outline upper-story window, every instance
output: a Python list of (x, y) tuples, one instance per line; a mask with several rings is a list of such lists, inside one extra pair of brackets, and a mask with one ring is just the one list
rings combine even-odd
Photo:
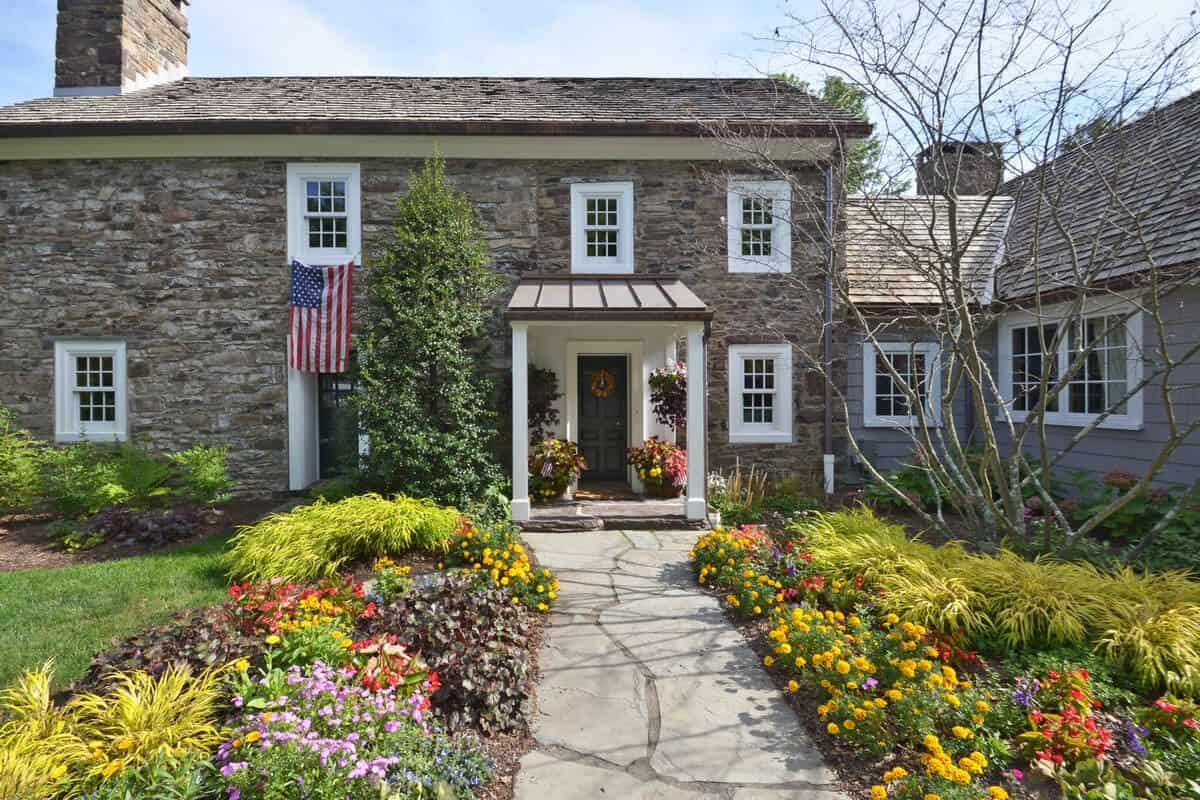
[(787, 181), (763, 181), (735, 179), (730, 181), (727, 199), (728, 241), (728, 268), (730, 272), (773, 272), (786, 273), (791, 271), (791, 189)]
[(1054, 309), (1045, 310), (1040, 320), (1022, 312), (1003, 319), (999, 331), (999, 377), (1012, 417), (1019, 422), (1040, 405), (1043, 381), (1050, 391), (1064, 375), (1071, 374), (1063, 389), (1046, 400), (1044, 418), (1047, 424), (1084, 426), (1108, 411), (1099, 427), (1135, 429), (1143, 424), (1142, 371), (1142, 313), (1111, 300), (1090, 302), (1082, 314), (1069, 321), (1054, 319)]
[(937, 425), (940, 421), (940, 372), (938, 364), (939, 346), (934, 343), (884, 342), (880, 343), (865, 343), (863, 347), (864, 361), (864, 425), (871, 427), (909, 427), (917, 424), (919, 419), (913, 404), (920, 403), (927, 425)]
[(571, 185), (571, 272), (588, 273), (632, 273), (634, 269), (633, 254), (634, 220), (633, 182), (577, 183)]
[(290, 256), (310, 265), (343, 263), (361, 254), (361, 230), (360, 167), (355, 164), (300, 163), (288, 165), (289, 231)]
[(55, 437), (57, 441), (100, 440), (125, 440), (127, 436), (125, 342), (117, 340), (57, 340), (55, 345)]

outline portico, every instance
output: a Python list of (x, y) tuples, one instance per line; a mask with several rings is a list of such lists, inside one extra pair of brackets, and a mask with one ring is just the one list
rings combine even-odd
[(528, 365), (554, 371), (561, 391), (560, 420), (555, 436), (578, 443), (598, 478), (626, 480), (635, 492), (643, 489), (635, 472), (624, 464), (624, 451), (652, 436), (670, 440), (675, 434), (653, 418), (648, 383), (650, 372), (677, 359), (679, 342), (685, 340), (688, 367), (686, 443), (688, 458), (687, 483), (683, 497), (677, 501), (688, 521), (705, 519), (706, 432), (706, 336), (713, 312), (674, 275), (613, 275), (575, 274), (525, 277), (515, 289), (506, 314), (512, 334), (513, 465), (512, 520), (522, 523), (530, 519), (529, 474)]

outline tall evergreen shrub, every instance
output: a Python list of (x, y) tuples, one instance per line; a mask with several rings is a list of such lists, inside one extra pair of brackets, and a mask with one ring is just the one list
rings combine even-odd
[(497, 425), (492, 401), (495, 390), (485, 370), (485, 333), (501, 280), (489, 267), (489, 252), (473, 201), (447, 184), (443, 160), (434, 157), (411, 179), (407, 193), (397, 200), (397, 219), (389, 237), (380, 247), (376, 263), (368, 269), (365, 329), (359, 348), (360, 390), (358, 400), (363, 426), (371, 441), (366, 463), (367, 479), (377, 486), (465, 508), (501, 476), (491, 452)]

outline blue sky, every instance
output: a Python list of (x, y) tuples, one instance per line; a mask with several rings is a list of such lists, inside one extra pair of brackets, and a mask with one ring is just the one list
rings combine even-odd
[[(590, 2), (538, 0), (193, 0), (188, 12), (191, 22), (190, 72), (194, 75), (333, 74), (481, 75), (627, 75), (700, 76), (751, 74), (756, 70), (747, 61), (767, 65), (752, 37), (767, 34), (784, 19), (781, 0), (740, 0), (736, 17), (731, 17), (729, 0), (609, 0)], [(0, 5), (0, 104), (51, 94), (56, 0), (4, 0)]]
[[(785, 21), (785, 9), (803, 15), (815, 9), (817, 0), (588, 0), (199, 0), (193, 0), (189, 10), (192, 30), (190, 68), (192, 75), (335, 74), (477, 75), (588, 75), (732, 76), (796, 67), (773, 56), (757, 40)], [(0, 104), (51, 94), (56, 0), (0, 0)], [(1180, 21), (1200, 0), (1116, 0), (1153, 32)]]

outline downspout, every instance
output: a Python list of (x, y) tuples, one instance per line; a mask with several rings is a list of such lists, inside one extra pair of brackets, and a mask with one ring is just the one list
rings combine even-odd
[(825, 277), (823, 343), (823, 360), (825, 376), (824, 391), (824, 427), (823, 436), (824, 448), (823, 461), (824, 489), (827, 499), (833, 495), (835, 488), (834, 476), (835, 460), (833, 444), (833, 339), (832, 334), (833, 316), (835, 260), (834, 235), (833, 163), (826, 168), (825, 175), (826, 204), (825, 208), (827, 273)]

